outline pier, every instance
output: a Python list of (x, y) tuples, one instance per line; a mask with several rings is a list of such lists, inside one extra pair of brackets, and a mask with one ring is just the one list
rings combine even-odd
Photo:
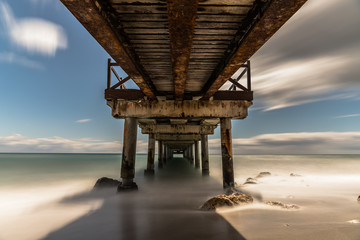
[[(216, 127), (220, 124), (223, 182), (224, 189), (234, 188), (233, 157), (231, 131), (231, 120), (246, 118), (253, 99), (253, 92), (251, 86), (251, 68), (249, 58), (272, 37), (275, 33), (307, 0), (128, 0), (60, 0), (115, 61), (108, 59), (107, 66), (107, 86), (105, 92), (105, 98), (114, 118), (125, 119), (121, 171), (122, 184), (118, 187), (118, 191), (137, 189), (135, 178), (135, 162), (137, 134), (137, 128), (140, 127), (143, 134), (148, 134), (148, 160), (144, 175), (155, 175), (155, 141), (158, 145), (158, 157), (157, 162), (159, 169), (166, 167), (167, 162), (172, 159), (174, 154), (180, 154), (196, 168), (201, 168), (204, 176), (210, 174), (209, 162), (208, 135), (213, 134)], [(127, 89), (124, 84), (128, 81), (133, 81), (139, 89)], [(124, 79), (116, 71), (117, 65), (121, 67), (127, 75)], [(231, 86), (225, 90), (223, 86), (227, 81)]]

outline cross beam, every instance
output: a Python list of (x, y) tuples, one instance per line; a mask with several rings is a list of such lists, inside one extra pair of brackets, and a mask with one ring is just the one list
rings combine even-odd
[(173, 125), (159, 124), (155, 125), (139, 124), (139, 126), (141, 129), (142, 134), (153, 134), (151, 133), (158, 134), (213, 134), (214, 130), (217, 126), (216, 125), (212, 126), (208, 125)]
[(138, 101), (116, 100), (108, 100), (107, 103), (112, 109), (112, 113), (113, 117), (118, 118), (134, 117), (137, 118), (207, 118), (224, 118), (243, 119), (247, 117), (248, 109), (252, 104), (251, 102), (242, 100), (238, 101), (222, 101), (220, 100), (206, 101), (189, 100), (179, 101), (170, 100), (154, 101), (148, 100)]

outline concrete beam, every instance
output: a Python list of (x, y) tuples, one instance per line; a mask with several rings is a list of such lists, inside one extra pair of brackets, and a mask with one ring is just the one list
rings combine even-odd
[(182, 134), (184, 135), (178, 135), (160, 134), (156, 134), (155, 137), (156, 140), (159, 141), (194, 141), (199, 141), (201, 139), (200, 135), (196, 134), (188, 135)]
[(208, 101), (210, 100), (204, 101), (191, 100), (177, 101), (172, 100), (158, 101), (147, 100), (139, 101), (115, 100), (108, 100), (107, 103), (112, 109), (112, 113), (113, 117), (118, 118), (134, 117), (139, 118), (224, 118), (243, 119), (247, 117), (248, 113), (248, 109), (252, 104), (252, 102), (246, 101), (222, 101), (218, 100)]
[(170, 119), (170, 124), (174, 125), (181, 124), (186, 124), (188, 120), (186, 119)]
[(214, 133), (214, 129), (218, 126), (204, 125), (154, 125), (140, 124), (139, 126), (141, 129), (142, 134), (205, 134), (209, 135)]

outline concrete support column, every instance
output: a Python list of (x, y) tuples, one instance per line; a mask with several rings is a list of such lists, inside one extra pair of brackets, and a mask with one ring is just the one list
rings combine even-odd
[(158, 141), (158, 168), (163, 168), (163, 146), (162, 141)]
[(194, 157), (193, 144), (191, 144), (190, 147), (190, 163), (193, 164), (194, 162)]
[(195, 141), (195, 166), (196, 168), (200, 168), (200, 158), (199, 154), (200, 156), (199, 149), (199, 141)]
[(133, 181), (135, 174), (135, 162), (136, 152), (137, 130), (137, 118), (125, 118), (124, 129), (123, 148), (122, 155), (121, 172), (122, 184), (118, 186), (118, 191), (129, 189), (137, 189), (137, 185)]
[(145, 171), (145, 175), (153, 175), (154, 173), (154, 168), (155, 150), (155, 137), (153, 133), (149, 134), (148, 145), (148, 149), (147, 164), (147, 168)]
[(163, 147), (163, 163), (166, 164), (167, 162), (168, 155), (167, 152), (167, 145), (164, 144)]
[(201, 134), (201, 155), (202, 171), (203, 175), (209, 175), (209, 163), (208, 146), (208, 135), (203, 134), (202, 136)]
[(233, 164), (232, 147), (231, 126), (231, 119), (229, 118), (221, 118), (220, 122), (221, 130), (221, 141), (222, 159), (223, 181), (223, 187), (226, 188), (233, 188), (234, 186), (234, 177)]

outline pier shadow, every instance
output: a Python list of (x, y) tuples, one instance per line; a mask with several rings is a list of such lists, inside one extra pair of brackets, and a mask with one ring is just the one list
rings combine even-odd
[(139, 191), (115, 193), (117, 188), (86, 193), (64, 199), (61, 203), (66, 204), (81, 203), (95, 198), (104, 200), (102, 207), (47, 235), (44, 239), (50, 240), (59, 239), (120, 239), (143, 240), (196, 239), (246, 239), (221, 216), (214, 212), (203, 212), (198, 209), (207, 199), (215, 195), (223, 193), (221, 183), (210, 177), (202, 177), (200, 170), (194, 168), (186, 159), (178, 158), (167, 162), (166, 166), (162, 169), (156, 169), (155, 177), (143, 177), (143, 171), (138, 171), (136, 178), (139, 187)]

